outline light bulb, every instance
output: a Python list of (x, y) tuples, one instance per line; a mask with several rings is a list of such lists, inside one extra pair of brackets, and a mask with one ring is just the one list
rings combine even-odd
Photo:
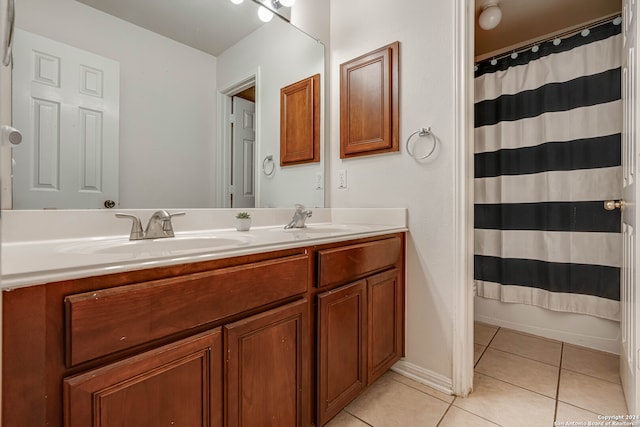
[(500, 8), (495, 3), (491, 3), (483, 7), (483, 10), (479, 17), (478, 23), (481, 28), (485, 30), (490, 30), (496, 27), (500, 23), (502, 16), (502, 12)]
[(258, 10), (258, 15), (260, 19), (264, 22), (269, 22), (273, 17), (273, 12), (263, 6), (260, 6)]
[(287, 7), (291, 7), (294, 5), (295, 1), (296, 0), (279, 0), (279, 2), (282, 6)]
[(243, 3), (244, 0), (230, 0), (231, 2), (235, 4), (239, 4)]

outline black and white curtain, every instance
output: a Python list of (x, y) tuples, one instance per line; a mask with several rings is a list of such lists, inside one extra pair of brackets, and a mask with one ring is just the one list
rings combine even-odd
[(497, 60), (489, 60), (476, 66), (475, 81), (475, 279), (478, 296), (516, 303), (532, 304), (554, 310), (582, 313), (619, 321), (621, 246), (621, 212), (604, 210), (602, 201), (621, 197), (621, 140), (622, 118), (621, 91), (621, 27), (619, 18), (572, 36), (543, 43), (529, 50)]

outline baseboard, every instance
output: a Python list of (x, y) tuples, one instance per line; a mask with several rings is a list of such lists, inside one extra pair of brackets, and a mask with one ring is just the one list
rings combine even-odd
[(391, 370), (399, 374), (418, 382), (426, 385), (448, 395), (453, 395), (452, 379), (401, 359), (391, 367)]
[(616, 354), (620, 352), (620, 326), (618, 322), (608, 320), (580, 314), (555, 312), (538, 307), (519, 304), (510, 304), (488, 299), (475, 298), (475, 321), (506, 328), (585, 347)]

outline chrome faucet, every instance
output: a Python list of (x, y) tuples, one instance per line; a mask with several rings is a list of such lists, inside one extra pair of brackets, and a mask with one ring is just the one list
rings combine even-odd
[(299, 204), (295, 205), (296, 210), (291, 220), (288, 224), (284, 226), (285, 229), (298, 228), (304, 228), (306, 227), (305, 223), (306, 219), (312, 216), (312, 211), (306, 210), (304, 206)]
[(172, 217), (185, 215), (185, 212), (180, 212), (171, 214), (165, 210), (160, 210), (153, 213), (148, 222), (146, 229), (143, 231), (140, 219), (135, 215), (119, 213), (114, 214), (118, 218), (127, 218), (132, 219), (132, 225), (129, 240), (137, 240), (148, 239), (167, 238), (175, 236), (172, 225), (171, 220)]

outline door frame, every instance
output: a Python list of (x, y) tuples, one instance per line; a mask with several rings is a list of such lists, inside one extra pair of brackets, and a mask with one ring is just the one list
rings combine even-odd
[[(229, 187), (231, 182), (231, 145), (232, 141), (231, 122), (232, 100), (233, 96), (252, 86), (255, 86), (256, 97), (255, 102), (256, 107), (255, 118), (255, 128), (256, 134), (255, 145), (255, 159), (259, 158), (260, 122), (259, 104), (260, 70), (259, 66), (247, 76), (228, 84), (222, 89), (218, 91), (218, 111), (217, 115), (218, 131), (217, 156), (216, 163), (217, 167), (216, 176), (216, 207), (221, 208), (231, 208)], [(256, 170), (254, 171), (255, 181), (255, 207), (260, 206), (259, 193), (260, 195), (260, 182), (256, 163)]]
[[(466, 396), (473, 388), (473, 345), (474, 303), (475, 287), (473, 283), (473, 147), (474, 138), (473, 117), (474, 94), (473, 71), (474, 60), (475, 0), (456, 0), (454, 6), (454, 70), (455, 74), (454, 91), (454, 106), (455, 162), (454, 176), (456, 181), (454, 202), (456, 206), (455, 228), (456, 236), (454, 255), (467, 258), (453, 258), (455, 263), (453, 333), (453, 393), (460, 396)], [(637, 344), (634, 353), (638, 354)], [(638, 80), (636, 73), (634, 80)]]
[(474, 88), (473, 84), (474, 22), (474, 0), (455, 0), (453, 16), (454, 78), (454, 177), (454, 250), (452, 255), (454, 264), (452, 360), (452, 391), (455, 395), (465, 397), (473, 390), (473, 364), (474, 294), (473, 271), (473, 251), (474, 247), (473, 232), (474, 219), (473, 214), (473, 145), (474, 141), (473, 124), (473, 110)]

